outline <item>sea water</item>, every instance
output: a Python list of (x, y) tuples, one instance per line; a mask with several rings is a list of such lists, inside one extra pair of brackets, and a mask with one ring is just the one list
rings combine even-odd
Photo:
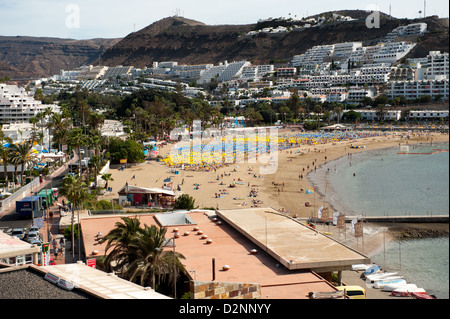
[[(404, 151), (397, 147), (360, 153), (345, 156), (319, 168), (308, 176), (312, 183), (319, 188), (319, 192), (325, 197), (326, 202), (330, 204), (334, 211), (338, 211), (348, 216), (374, 216), (449, 215), (449, 151), (436, 151), (437, 149), (448, 150), (449, 143), (432, 144), (425, 142), (421, 145), (409, 145), (409, 153), (435, 153), (433, 154), (397, 154)], [(387, 269), (399, 269), (408, 282), (414, 283), (440, 298), (449, 298), (449, 271), (448, 264), (449, 238), (415, 239), (391, 242), (384, 251), (372, 256), (372, 261), (382, 264)], [(348, 152), (352, 153), (354, 149), (348, 148)]]

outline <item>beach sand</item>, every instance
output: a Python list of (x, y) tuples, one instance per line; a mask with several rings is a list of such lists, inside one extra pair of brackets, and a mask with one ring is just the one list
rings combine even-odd
[[(351, 154), (390, 147), (399, 147), (399, 143), (403, 146), (421, 142), (428, 143), (449, 142), (449, 135), (434, 133), (424, 134), (405, 139), (406, 134), (397, 133), (385, 136), (381, 136), (316, 145), (308, 145), (279, 151), (276, 173), (262, 176), (259, 171), (261, 165), (267, 165), (258, 163), (246, 163), (230, 164), (208, 172), (177, 169), (178, 174), (169, 171), (170, 167), (161, 162), (151, 161), (119, 171), (113, 168), (109, 170), (114, 180), (109, 182), (112, 192), (100, 197), (99, 199), (109, 199), (118, 198), (118, 192), (126, 183), (137, 186), (162, 188), (164, 179), (171, 177), (174, 189), (179, 185), (182, 193), (189, 194), (195, 198), (195, 205), (201, 208), (212, 208), (227, 209), (248, 208), (254, 206), (256, 201), (259, 207), (271, 207), (285, 212), (292, 217), (306, 218), (317, 215), (317, 209), (324, 203), (319, 200), (321, 194), (306, 194), (306, 189), (312, 186), (307, 177), (308, 173), (313, 174), (315, 169), (328, 162)], [(345, 242), (350, 246), (368, 255), (379, 250), (382, 246), (385, 234), (383, 228), (374, 226), (374, 230), (365, 230), (364, 249), (361, 238), (355, 243)], [(168, 144), (159, 149), (159, 154), (163, 156), (169, 153), (173, 144)], [(351, 145), (365, 146), (358, 149), (350, 148)], [(252, 190), (256, 193), (257, 197), (249, 197)], [(327, 231), (328, 226), (317, 225)], [(351, 232), (347, 232), (345, 237), (352, 237)], [(228, 187), (235, 182), (235, 188)], [(309, 202), (310, 206), (305, 206), (305, 202)]]

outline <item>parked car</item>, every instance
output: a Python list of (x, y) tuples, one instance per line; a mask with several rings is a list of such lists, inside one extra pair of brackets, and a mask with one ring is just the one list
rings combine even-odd
[(39, 239), (39, 233), (37, 232), (29, 232), (27, 235), (26, 241), (27, 240), (29, 242), (33, 241), (31, 240)]
[(42, 245), (42, 241), (39, 239), (34, 239), (29, 242), (31, 245), (35, 245), (40, 246)]
[(32, 226), (28, 229), (29, 234), (31, 232), (39, 232), (39, 228), (40, 229), (38, 226), (34, 225)]
[(336, 287), (337, 289), (341, 291), (345, 290), (347, 296), (351, 299), (366, 299), (366, 293), (365, 289), (360, 286), (356, 285), (350, 285), (348, 286), (340, 286)]
[(12, 231), (11, 235), (16, 237), (20, 239), (24, 239), (25, 233), (23, 228), (14, 228)]

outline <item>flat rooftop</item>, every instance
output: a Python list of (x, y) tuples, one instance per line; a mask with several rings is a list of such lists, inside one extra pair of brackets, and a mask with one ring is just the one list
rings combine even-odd
[(0, 230), (0, 258), (14, 257), (14, 256), (39, 253), (41, 248), (35, 245), (34, 246), (27, 242), (18, 238), (2, 232)]
[(217, 210), (215, 214), (229, 224), (261, 249), (265, 251), (283, 265), (290, 270), (308, 269), (320, 273), (331, 271), (351, 270), (351, 264), (365, 264), (370, 263), (370, 258), (313, 229), (308, 226), (278, 212), (272, 208), (249, 208), (247, 209), (225, 210)]
[[(236, 282), (257, 283), (261, 285), (261, 298), (266, 299), (307, 299), (310, 291), (337, 291), (330, 283), (313, 271), (307, 270), (290, 270), (285, 267), (277, 260), (260, 248), (236, 229), (224, 221), (220, 224), (213, 219), (217, 214), (213, 211), (207, 212), (189, 212), (188, 214), (195, 224), (176, 225), (167, 227), (166, 239), (173, 236), (175, 229), (181, 236), (175, 240), (176, 251), (184, 255), (185, 259), (181, 260), (185, 267), (188, 275), (192, 280), (201, 281), (212, 281), (214, 271), (215, 281), (220, 282)], [(120, 216), (95, 216), (81, 219), (83, 240), (88, 258), (92, 257), (91, 252), (96, 249), (99, 256), (103, 256), (106, 244), (96, 244), (95, 235), (99, 232), (105, 235), (112, 230), (117, 222), (121, 222)], [(140, 214), (138, 217), (142, 225), (159, 225), (155, 214)], [(213, 242), (208, 244), (205, 239), (194, 230), (196, 226)], [(229, 265), (230, 269), (225, 271), (221, 268), (225, 265)], [(212, 262), (213, 258), (215, 262), (215, 268), (213, 271)], [(257, 250), (256, 254), (251, 253), (253, 249)], [(186, 237), (184, 232), (190, 232)], [(241, 213), (245, 215), (245, 210)]]
[(62, 278), (74, 284), (76, 288), (80, 289), (99, 298), (106, 299), (171, 299), (168, 297), (156, 292), (152, 289), (148, 287), (143, 287), (126, 280), (122, 279), (115, 275), (104, 272), (88, 266), (83, 263), (73, 263), (69, 264), (64, 264), (38, 267), (39, 271), (50, 273), (58, 278)]

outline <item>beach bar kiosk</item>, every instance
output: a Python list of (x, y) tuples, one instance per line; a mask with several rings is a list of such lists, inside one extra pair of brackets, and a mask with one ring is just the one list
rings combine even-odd
[(43, 201), (42, 197), (38, 196), (29, 196), (17, 201), (16, 202), (16, 213), (22, 218), (42, 217), (44, 214)]
[(173, 191), (157, 188), (149, 188), (129, 185), (126, 183), (124, 187), (118, 192), (119, 196), (119, 204), (123, 206), (141, 206), (156, 207), (169, 208), (173, 207), (175, 197), (175, 193)]

